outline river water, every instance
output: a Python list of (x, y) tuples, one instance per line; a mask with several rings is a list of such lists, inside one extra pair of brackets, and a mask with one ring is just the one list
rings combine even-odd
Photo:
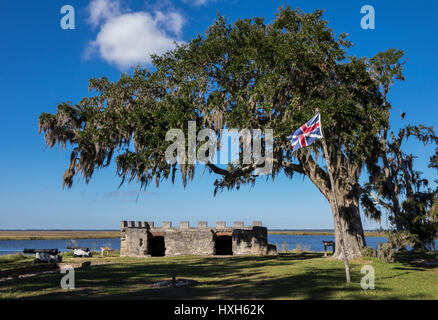
[[(324, 249), (322, 241), (335, 241), (335, 237), (327, 235), (268, 235), (268, 242), (277, 246), (278, 251), (282, 251), (284, 246), (286, 250), (292, 250), (297, 248), (297, 246), (301, 246), (301, 249), (305, 251), (323, 251)], [(365, 239), (367, 246), (377, 249), (379, 242), (385, 242), (388, 240), (383, 237), (365, 237)], [(332, 250), (329, 246), (328, 251)]]
[[(0, 240), (0, 255), (22, 252), (24, 248), (37, 249), (52, 249), (56, 248), (60, 251), (71, 251), (66, 249), (66, 245), (75, 245), (88, 248), (93, 251), (100, 251), (100, 247), (109, 247), (115, 250), (120, 250), (120, 238), (102, 238), (100, 239), (87, 239), (65, 240)], [(283, 249), (290, 250), (296, 249), (298, 247), (305, 251), (323, 251), (323, 246), (322, 241), (334, 241), (334, 236), (322, 235), (276, 235), (268, 234), (268, 242), (272, 244), (277, 245), (278, 251), (282, 252)], [(367, 246), (377, 249), (378, 243), (381, 242), (386, 242), (386, 238), (382, 237), (365, 237)], [(438, 241), (435, 241), (435, 248), (438, 248)]]
[(23, 249), (27, 248), (32, 249), (57, 249), (61, 251), (71, 251), (66, 249), (67, 245), (76, 245), (80, 247), (84, 247), (88, 248), (93, 251), (100, 251), (100, 247), (110, 247), (117, 250), (120, 249), (120, 238), (102, 238), (100, 239), (83, 239), (69, 240), (4, 240), (0, 240), (0, 255), (10, 254), (12, 253), (23, 252)]
[[(100, 251), (100, 247), (109, 247), (116, 250), (120, 249), (120, 238), (102, 238), (100, 239), (81, 239), (73, 240), (0, 240), (0, 255), (22, 252), (24, 248), (39, 249), (49, 249), (56, 248), (61, 251), (67, 251), (66, 246), (75, 244), (81, 247), (86, 247), (93, 251)], [(304, 251), (323, 251), (323, 246), (322, 241), (334, 241), (334, 236), (316, 235), (268, 235), (268, 242), (277, 246), (280, 252), (284, 247), (288, 250), (296, 249), (299, 245)], [(376, 249), (379, 242), (386, 242), (386, 238), (380, 237), (365, 237), (367, 245)]]

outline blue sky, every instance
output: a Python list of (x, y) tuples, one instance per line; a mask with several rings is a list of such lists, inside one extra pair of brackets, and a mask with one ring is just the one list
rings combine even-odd
[[(393, 126), (422, 123), (436, 126), (438, 115), (436, 94), (438, 63), (436, 57), (438, 51), (436, 17), (438, 4), (432, 1), (374, 1), (368, 0), (330, 1), (308, 0), (290, 1), (210, 0), (136, 1), (112, 2), (111, 6), (104, 6), (105, 0), (96, 0), (91, 7), (89, 0), (53, 0), (49, 1), (0, 1), (1, 76), (0, 81), (1, 99), (0, 136), (0, 229), (41, 228), (82, 229), (117, 229), (121, 220), (171, 221), (176, 222), (188, 220), (193, 224), (200, 220), (207, 220), (210, 225), (221, 219), (229, 223), (242, 219), (246, 224), (254, 220), (262, 220), (265, 225), (272, 228), (333, 228), (333, 220), (327, 201), (308, 180), (297, 176), (291, 181), (280, 175), (274, 182), (259, 180), (254, 188), (244, 187), (237, 191), (225, 191), (213, 198), (214, 175), (199, 174), (185, 190), (180, 183), (163, 183), (158, 190), (153, 185), (140, 194), (138, 184), (130, 184), (118, 189), (119, 182), (113, 166), (96, 173), (88, 186), (79, 178), (70, 190), (62, 189), (62, 175), (68, 164), (69, 153), (56, 148), (47, 150), (42, 136), (38, 134), (38, 117), (41, 112), (54, 112), (58, 103), (65, 101), (76, 101), (88, 94), (88, 78), (104, 76), (116, 81), (123, 70), (129, 70), (129, 65), (137, 59), (147, 62), (144, 47), (157, 52), (166, 48), (170, 40), (187, 41), (211, 24), (218, 11), (231, 22), (239, 18), (262, 16), (271, 22), (277, 8), (286, 3), (310, 12), (318, 8), (326, 10), (324, 16), (336, 33), (347, 32), (355, 45), (350, 52), (358, 56), (369, 56), (393, 47), (404, 50), (408, 61), (405, 69), (406, 81), (395, 85), (389, 98), (396, 109), (408, 112), (404, 121), (394, 112)], [(406, 150), (419, 156), (416, 167), (432, 180), (437, 174), (426, 167), (432, 148), (409, 142)], [(363, 5), (374, 5), (376, 20), (375, 30), (363, 30), (360, 25), (362, 15), (359, 11)], [(63, 5), (72, 5), (75, 10), (75, 30), (63, 30), (59, 24), (63, 15), (59, 12)], [(128, 36), (117, 33), (121, 26), (131, 31)], [(364, 228), (374, 228), (377, 224), (364, 220)], [(121, 43), (131, 47), (131, 51), (119, 49)], [(146, 32), (136, 32), (142, 27)]]

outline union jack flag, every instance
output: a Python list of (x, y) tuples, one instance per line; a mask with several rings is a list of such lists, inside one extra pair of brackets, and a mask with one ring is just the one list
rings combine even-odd
[(297, 150), (301, 148), (306, 147), (313, 143), (317, 139), (323, 138), (321, 130), (320, 119), (320, 115), (318, 112), (313, 118), (303, 125), (291, 135), (288, 138), (292, 144), (293, 150), (293, 154)]

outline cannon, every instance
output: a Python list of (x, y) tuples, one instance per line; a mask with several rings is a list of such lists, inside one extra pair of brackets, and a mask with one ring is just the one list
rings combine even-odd
[(72, 250), (73, 250), (73, 257), (92, 257), (92, 254), (89, 248), (74, 246), (68, 246), (65, 248)]
[(62, 258), (59, 254), (59, 253), (58, 249), (25, 249), (24, 248), (23, 253), (34, 253), (35, 255), (34, 263), (43, 263), (41, 262), (48, 263), (54, 263), (61, 262)]

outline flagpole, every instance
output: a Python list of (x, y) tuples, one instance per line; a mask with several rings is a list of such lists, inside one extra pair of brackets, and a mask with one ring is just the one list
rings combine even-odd
[[(331, 185), (331, 188), (333, 199), (335, 210), (334, 214), (338, 229), (340, 233), (340, 241), (341, 247), (343, 254), (347, 283), (351, 283), (350, 274), (350, 269), (346, 250), (344, 240), (344, 232), (341, 222), (340, 224), (339, 212), (339, 208), (335, 188), (334, 181), (331, 169), (330, 161), (325, 140), (325, 137), (323, 133), (321, 117), (320, 115), (320, 125), (321, 135), (323, 136), (322, 140), (323, 150), (324, 155), (327, 165), (329, 177)], [(315, 113), (319, 113), (319, 109), (317, 108)]]

